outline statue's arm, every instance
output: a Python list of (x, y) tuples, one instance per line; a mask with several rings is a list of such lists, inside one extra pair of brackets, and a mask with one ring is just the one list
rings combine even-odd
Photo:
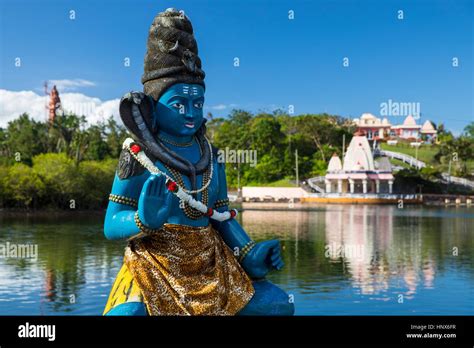
[[(263, 278), (272, 269), (280, 269), (284, 266), (280, 253), (280, 244), (278, 240), (271, 240), (258, 243), (240, 260), (242, 266), (248, 275), (252, 278)], [(225, 243), (235, 252), (239, 255), (249, 243), (251, 239), (245, 231), (235, 219), (229, 219), (222, 222), (211, 220), (211, 224), (220, 234)], [(224, 164), (218, 163), (218, 177), (219, 183), (218, 200), (227, 199), (227, 187)], [(221, 212), (228, 210), (228, 206), (223, 206), (216, 209)]]
[[(246, 245), (251, 239), (245, 231), (235, 219), (231, 219), (220, 222), (216, 220), (211, 220), (211, 223), (213, 226), (220, 234), (225, 243), (232, 249), (239, 248), (239, 249)], [(226, 200), (228, 199), (227, 194), (228, 196), (224, 164), (220, 163), (218, 165), (218, 180), (219, 185), (217, 201)], [(228, 206), (224, 205), (216, 209), (220, 212), (223, 212), (229, 210)]]
[(107, 239), (113, 240), (130, 238), (139, 233), (140, 231), (134, 220), (134, 216), (138, 208), (137, 206), (141, 190), (145, 181), (149, 175), (147, 171), (139, 175), (121, 179), (118, 174), (116, 174), (111, 192), (114, 195), (124, 200), (131, 199), (133, 203), (128, 205), (126, 202), (119, 203), (116, 201), (110, 201), (106, 213), (104, 228), (104, 233)]

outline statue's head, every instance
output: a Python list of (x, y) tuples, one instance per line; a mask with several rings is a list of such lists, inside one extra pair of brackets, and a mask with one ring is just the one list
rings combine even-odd
[(153, 98), (155, 105), (153, 126), (175, 136), (187, 136), (192, 135), (203, 125), (203, 109), (205, 85), (204, 80), (205, 74), (201, 67), (201, 61), (198, 55), (198, 48), (193, 33), (193, 27), (188, 17), (181, 11), (174, 9), (167, 9), (166, 11), (158, 14), (155, 18), (150, 28), (145, 59), (145, 70), (142, 80), (144, 87), (144, 93)]
[(203, 123), (204, 86), (197, 84), (178, 83), (173, 85), (162, 94), (155, 105), (154, 120), (154, 126), (173, 136), (187, 136), (194, 135)]

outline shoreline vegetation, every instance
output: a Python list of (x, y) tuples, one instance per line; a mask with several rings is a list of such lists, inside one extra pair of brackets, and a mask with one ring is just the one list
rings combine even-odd
[[(65, 218), (64, 217), (83, 220), (94, 220), (97, 218), (104, 218), (106, 213), (106, 205), (103, 209), (91, 210), (59, 209), (50, 207), (37, 209), (13, 208), (0, 208), (0, 221), (3, 220), (23, 218), (37, 220), (51, 220)], [(341, 203), (301, 203), (297, 202), (293, 203), (286, 202), (264, 201), (252, 201), (248, 202), (235, 202), (230, 204), (230, 208), (235, 208), (241, 211), (265, 211), (269, 210), (274, 211), (320, 211), (330, 206), (350, 205)], [(449, 194), (430, 194), (424, 195), (427, 199), (423, 201), (421, 205), (425, 207), (461, 207), (474, 208), (474, 198), (474, 194), (466, 195), (462, 196), (463, 200), (458, 203), (456, 201), (461, 195)], [(353, 203), (362, 207), (364, 205), (372, 206), (375, 204)], [(471, 199), (472, 203), (466, 205), (466, 199)], [(447, 198), (450, 202), (445, 202)], [(380, 204), (382, 205), (390, 205), (391, 204)]]
[[(0, 128), (0, 213), (8, 210), (53, 212), (74, 210), (81, 211), (102, 210), (106, 208), (123, 140), (128, 136), (126, 130), (111, 117), (105, 121), (89, 126), (85, 117), (72, 114), (58, 115), (52, 123), (32, 120), (28, 114), (23, 114), (8, 123), (7, 128)], [(245, 186), (295, 186), (295, 150), (298, 150), (299, 174), (300, 180), (325, 174), (328, 162), (334, 153), (342, 156), (343, 137), (347, 146), (356, 128), (349, 118), (326, 114), (311, 114), (292, 116), (278, 110), (271, 113), (262, 112), (254, 114), (241, 110), (234, 110), (225, 118), (215, 118), (208, 113), (207, 134), (214, 145), (220, 149), (251, 150), (258, 154), (256, 163), (226, 163), (227, 181), (230, 189)], [(457, 138), (442, 126), (438, 126), (438, 144), (425, 146), (420, 153), (430, 166), (419, 171), (407, 167), (396, 174), (395, 186), (402, 190), (410, 190), (414, 193), (455, 194), (464, 193), (455, 188), (439, 185), (435, 180), (447, 167), (451, 158), (451, 174), (460, 177), (472, 178), (474, 158), (474, 122), (471, 122)], [(400, 144), (400, 151), (414, 151), (407, 146)], [(456, 161), (452, 160), (455, 153)]]

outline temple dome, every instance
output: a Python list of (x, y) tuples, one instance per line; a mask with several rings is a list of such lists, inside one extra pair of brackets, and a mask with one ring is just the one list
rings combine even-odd
[(417, 125), (415, 120), (413, 116), (412, 115), (408, 115), (404, 121), (403, 124), (405, 126), (415, 126)]
[(334, 153), (330, 160), (328, 166), (328, 172), (336, 172), (342, 170), (342, 163), (338, 155)]
[(372, 152), (367, 138), (356, 133), (352, 139), (347, 150), (344, 160), (343, 171), (371, 171), (375, 170)]
[(427, 120), (423, 125), (421, 129), (421, 130), (426, 132), (426, 131), (430, 132), (435, 131), (435, 129), (432, 123), (430, 122), (432, 121)]
[(360, 118), (363, 119), (376, 119), (376, 118), (373, 114), (369, 113), (363, 113)]
[(361, 115), (359, 124), (362, 126), (367, 125), (372, 125), (378, 123), (379, 121), (373, 114), (367, 113), (365, 113)]

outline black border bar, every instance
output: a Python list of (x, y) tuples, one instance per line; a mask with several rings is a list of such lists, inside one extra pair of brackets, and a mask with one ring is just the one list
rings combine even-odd
[[(306, 316), (284, 317), (128, 317), (62, 316), (2, 316), (0, 320), (0, 348), (19, 346), (113, 345), (123, 344), (137, 346), (148, 344), (156, 344), (160, 346), (197, 345), (256, 344), (260, 345), (277, 344), (288, 346), (303, 345), (345, 345), (376, 344), (430, 346), (441, 345), (474, 347), (474, 316)], [(28, 323), (32, 325), (55, 325), (55, 341), (50, 341), (46, 338), (19, 338), (19, 326)], [(406, 334), (422, 334), (428, 337), (408, 338)], [(451, 337), (434, 338), (433, 334), (447, 334)], [(227, 341), (222, 337), (228, 337)]]

